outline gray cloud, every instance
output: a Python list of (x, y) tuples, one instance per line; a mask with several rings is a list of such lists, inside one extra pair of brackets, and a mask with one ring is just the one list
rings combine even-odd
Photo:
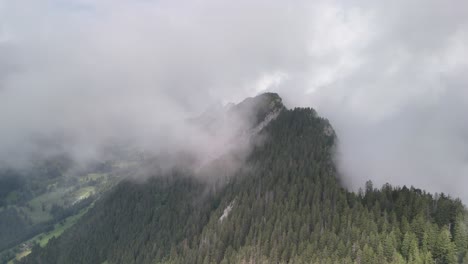
[[(308, 74), (304, 79), (312, 79), (312, 84), (319, 83), (308, 96), (302, 96), (301, 104), (313, 104), (323, 114), (331, 119), (340, 136), (340, 167), (349, 185), (355, 188), (362, 185), (366, 178), (381, 184), (388, 182), (401, 185), (414, 185), (436, 192), (444, 191), (467, 200), (464, 188), (468, 182), (467, 160), (468, 154), (466, 150), (468, 124), (464, 117), (468, 103), (468, 79), (464, 73), (468, 71), (468, 4), (459, 0), (449, 4), (436, 1), (396, 1), (381, 3), (363, 1), (353, 5), (341, 6), (334, 17), (335, 29), (339, 32), (342, 25), (352, 37), (336, 41), (337, 45), (319, 54), (320, 64), (312, 63), (312, 71), (319, 75)], [(300, 87), (291, 95), (290, 102), (294, 103), (302, 91)], [(321, 37), (334, 39), (324, 33)], [(325, 73), (325, 79), (320, 73)]]
[(468, 125), (464, 117), (468, 107), (468, 5), (466, 1), (443, 2), (439, 1), (292, 1), (132, 1), (50, 0), (45, 2), (0, 0), (0, 156), (2, 160), (15, 160), (32, 151), (45, 151), (38, 138), (46, 142), (59, 139), (66, 143), (65, 148), (78, 156), (98, 155), (100, 145), (113, 140), (134, 141), (144, 147), (162, 149), (189, 145), (198, 149), (210, 140), (195, 131), (189, 131), (196, 136), (187, 138), (187, 128), (180, 122), (217, 102), (237, 101), (265, 90), (278, 91), (288, 106), (312, 106), (331, 120), (340, 138), (340, 166), (343, 176), (351, 187), (361, 186), (367, 178), (378, 183), (412, 184), (434, 191), (445, 191), (468, 200), (463, 190), (467, 183), (467, 150)]

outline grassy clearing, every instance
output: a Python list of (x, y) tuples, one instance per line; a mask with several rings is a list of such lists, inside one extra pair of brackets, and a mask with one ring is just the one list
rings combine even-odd
[(86, 213), (87, 209), (85, 209), (76, 215), (66, 218), (63, 224), (56, 224), (54, 228), (55, 229), (50, 232), (41, 234), (41, 235), (36, 236), (34, 241), (38, 242), (41, 247), (44, 247), (52, 237), (59, 237), (64, 231), (72, 226)]
[(96, 193), (96, 188), (92, 186), (87, 186), (74, 191), (70, 188), (59, 188), (52, 192), (46, 193), (35, 198), (28, 202), (29, 207), (21, 207), (21, 210), (27, 214), (34, 224), (35, 224), (51, 220), (52, 216), (50, 212), (51, 207), (55, 204), (63, 207), (67, 207)]
[[(50, 239), (54, 237), (56, 238), (60, 236), (66, 230), (72, 226), (87, 212), (89, 208), (93, 206), (92, 203), (90, 206), (82, 210), (77, 214), (69, 217), (64, 220), (63, 224), (55, 224), (54, 229), (51, 231), (46, 233), (42, 233), (25, 242), (27, 244), (33, 244), (38, 243), (42, 247), (46, 246)], [(31, 253), (31, 249), (29, 248), (21, 252), (16, 255), (15, 259), (18, 260), (26, 256)], [(7, 263), (13, 263), (13, 259), (11, 261)]]
[(6, 263), (9, 264), (14, 264), (13, 260), (14, 261), (15, 260), (19, 260), (24, 257), (30, 254), (31, 252), (31, 250), (29, 249), (27, 250), (26, 250), (17, 254), (16, 257), (8, 262)]
[(84, 187), (79, 189), (75, 192), (73, 194), (74, 198), (74, 202), (80, 201), (81, 200), (87, 198), (95, 193), (95, 189), (97, 188), (90, 186), (86, 187)]
[(22, 207), (21, 210), (26, 213), (30, 217), (34, 224), (47, 221), (52, 219), (52, 215), (48, 212), (53, 204), (58, 204), (56, 205), (64, 206), (64, 201), (63, 197), (69, 190), (69, 188), (60, 188), (54, 191), (46, 193), (36, 197), (28, 203), (29, 207)]

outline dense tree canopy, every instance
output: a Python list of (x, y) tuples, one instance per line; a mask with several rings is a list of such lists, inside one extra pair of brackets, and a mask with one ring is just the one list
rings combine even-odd
[(45, 249), (36, 247), (23, 263), (362, 263), (425, 263), (449, 264), (467, 262), (468, 237), (466, 212), (462, 203), (443, 194), (433, 195), (412, 187), (394, 187), (387, 183), (378, 190), (368, 181), (363, 192), (353, 193), (346, 190), (340, 184), (332, 159), (336, 138), (328, 121), (317, 116), (313, 109), (296, 108), (284, 111), (262, 131), (265, 141), (253, 149), (245, 166), (229, 178), (209, 184), (185, 172), (176, 171), (150, 179), (143, 183), (122, 182), (106, 197), (102, 199), (74, 226), (57, 239), (52, 239)]

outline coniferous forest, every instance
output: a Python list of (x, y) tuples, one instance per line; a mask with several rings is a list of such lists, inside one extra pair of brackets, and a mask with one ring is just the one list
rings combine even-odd
[(155, 176), (143, 181), (123, 181), (97, 202), (80, 221), (59, 237), (51, 239), (46, 247), (35, 246), (29, 256), (21, 260), (22, 263), (224, 263), (341, 263), (373, 264), (380, 263), (443, 264), (468, 263), (468, 245), (467, 212), (461, 201), (442, 194), (433, 195), (415, 187), (375, 186), (369, 180), (359, 193), (350, 192), (342, 185), (333, 160), (337, 138), (328, 121), (320, 117), (311, 108), (296, 108), (289, 110), (285, 109), (261, 131), (262, 144), (255, 144), (243, 166), (231, 175), (208, 181), (181, 169)]

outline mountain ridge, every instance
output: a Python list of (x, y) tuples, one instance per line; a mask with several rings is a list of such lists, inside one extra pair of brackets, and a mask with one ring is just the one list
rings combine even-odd
[[(413, 188), (385, 186), (375, 189), (370, 182), (366, 184), (365, 193), (351, 193), (340, 184), (333, 158), (337, 138), (328, 120), (319, 117), (312, 108), (282, 109), (278, 116), (263, 127), (259, 135), (263, 137), (261, 144), (254, 144), (243, 165), (229, 173), (228, 177), (210, 184), (190, 174), (176, 171), (148, 179), (144, 184), (127, 181), (122, 182), (107, 196), (99, 201), (78, 223), (56, 239), (52, 239), (45, 248), (35, 247), (31, 255), (22, 260), (23, 263), (462, 263), (467, 260), (468, 235), (466, 225), (466, 210), (461, 202), (442, 195), (437, 197)], [(256, 98), (246, 101), (249, 105)]]

